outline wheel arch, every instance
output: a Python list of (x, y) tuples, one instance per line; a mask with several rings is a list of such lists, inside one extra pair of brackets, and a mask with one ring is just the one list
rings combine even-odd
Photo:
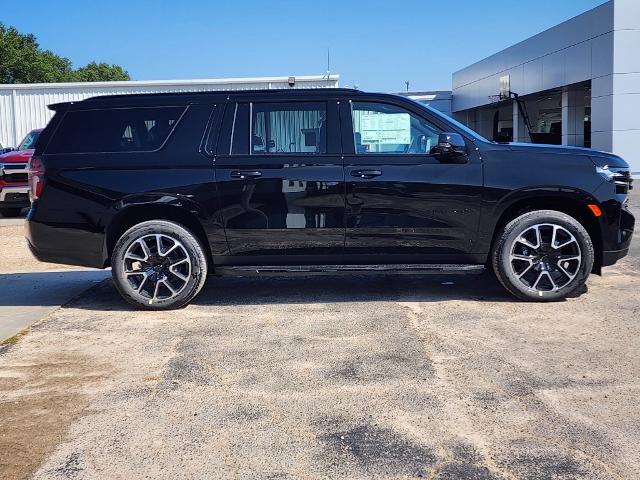
[(114, 247), (123, 233), (133, 226), (142, 222), (152, 220), (163, 220), (172, 221), (182, 225), (187, 228), (197, 237), (205, 251), (209, 268), (212, 269), (212, 255), (209, 243), (202, 222), (204, 212), (196, 205), (192, 205), (178, 198), (168, 201), (167, 197), (163, 197), (161, 202), (158, 198), (153, 201), (132, 201), (133, 199), (122, 201), (113, 207), (112, 214), (106, 223), (105, 233), (104, 256), (105, 267), (109, 264)]
[(536, 210), (555, 210), (566, 214), (576, 219), (587, 231), (593, 244), (595, 253), (592, 273), (600, 275), (602, 266), (602, 231), (599, 221), (588, 208), (588, 204), (600, 204), (597, 200), (587, 193), (580, 191), (559, 191), (555, 192), (545, 191), (529, 191), (513, 197), (508, 201), (502, 202), (497, 209), (496, 215), (498, 219), (493, 232), (490, 250), (492, 252), (496, 241), (505, 225), (515, 218), (525, 213)]

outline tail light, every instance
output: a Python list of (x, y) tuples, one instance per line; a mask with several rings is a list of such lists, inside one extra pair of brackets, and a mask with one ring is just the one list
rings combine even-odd
[(28, 169), (28, 177), (30, 192), (30, 198), (32, 202), (40, 197), (42, 192), (44, 182), (45, 168), (44, 164), (40, 158), (36, 156), (32, 156), (29, 162)]

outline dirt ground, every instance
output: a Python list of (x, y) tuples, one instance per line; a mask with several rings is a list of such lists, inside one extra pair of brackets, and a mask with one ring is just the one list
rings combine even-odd
[[(108, 280), (42, 320), (14, 343), (0, 348), (0, 479), (76, 479), (350, 478), (527, 479), (640, 479), (640, 273), (640, 242), (636, 239), (631, 255), (600, 277), (591, 275), (586, 293), (558, 304), (527, 304), (510, 298), (491, 276), (350, 276), (271, 278), (211, 278), (193, 305), (176, 312), (131, 312)], [(28, 268), (22, 252), (0, 262), (16, 261)], [(632, 197), (636, 216), (640, 217), (640, 195)]]
[(0, 247), (0, 273), (7, 272), (30, 272), (54, 270), (77, 270), (81, 268), (41, 262), (37, 261), (33, 256), (26, 245), (26, 241), (24, 237), (24, 227), (22, 224), (18, 225), (0, 223), (0, 237), (2, 244)]

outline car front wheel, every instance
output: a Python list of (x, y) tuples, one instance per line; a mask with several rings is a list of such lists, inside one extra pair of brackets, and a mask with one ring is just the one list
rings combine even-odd
[(179, 308), (190, 302), (203, 287), (207, 274), (207, 261), (203, 247), (193, 233), (177, 223), (161, 220), (154, 220), (137, 224), (125, 232), (118, 241), (114, 249), (111, 260), (113, 280), (119, 292), (126, 301), (140, 308), (157, 310)]
[(493, 268), (498, 279), (509, 292), (521, 299), (532, 301), (557, 301), (565, 298), (584, 285), (592, 269), (594, 260), (594, 251), (592, 242), (588, 233), (580, 223), (572, 217), (561, 212), (549, 210), (539, 210), (526, 213), (514, 219), (506, 225), (496, 240), (492, 254)]

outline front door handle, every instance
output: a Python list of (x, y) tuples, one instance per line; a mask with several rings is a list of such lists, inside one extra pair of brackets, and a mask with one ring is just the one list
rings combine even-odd
[(253, 178), (257, 178), (262, 176), (262, 173), (259, 171), (234, 171), (230, 173), (231, 178), (245, 180), (243, 179)]
[(379, 170), (355, 170), (350, 173), (352, 177), (358, 177), (364, 179), (368, 179), (373, 178), (379, 176), (381, 176), (383, 172)]

